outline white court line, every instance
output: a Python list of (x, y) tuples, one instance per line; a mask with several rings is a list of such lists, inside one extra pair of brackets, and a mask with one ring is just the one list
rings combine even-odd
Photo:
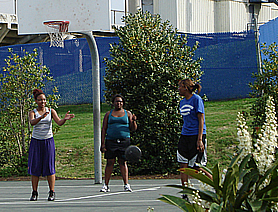
[[(28, 200), (29, 201), (15, 202), (4, 202), (0, 203), (0, 205), (33, 205), (31, 204), (38, 205), (42, 205), (57, 204), (86, 204), (105, 203), (105, 204), (113, 202), (114, 203), (138, 203), (143, 202), (141, 203), (154, 202), (162, 202), (159, 200), (151, 200), (147, 199), (149, 200), (135, 200), (117, 201), (81, 201), (75, 202), (61, 201), (59, 202), (56, 200), (52, 202), (44, 201), (38, 201), (32, 202)], [(0, 209), (1, 211), (1, 207)]]
[(152, 191), (160, 189), (162, 187), (154, 187), (150, 188), (136, 190), (133, 190), (133, 192), (126, 192), (126, 191), (124, 192), (106, 193), (98, 195), (86, 196), (84, 197), (72, 198), (60, 200), (54, 200), (57, 202), (67, 201), (78, 200), (85, 199), (94, 198), (108, 196), (123, 194), (127, 194), (139, 192), (144, 191)]
[[(5, 205), (26, 204), (37, 204), (55, 204), (55, 202), (62, 203), (62, 204), (67, 203), (92, 203), (91, 201), (71, 202), (69, 201), (81, 200), (95, 198), (108, 196), (126, 194), (130, 194), (138, 192), (147, 191), (155, 191), (161, 188), (162, 187), (154, 187), (150, 188), (136, 190), (133, 190), (133, 192), (125, 192), (127, 191), (111, 193), (110, 192), (97, 195), (87, 196), (75, 198), (63, 199), (57, 199), (53, 202), (42, 202), (38, 201), (32, 202), (28, 201), (6, 202), (0, 202), (0, 205)], [(155, 202), (160, 200), (128, 200), (126, 201), (113, 201), (114, 203), (135, 202)], [(112, 201), (92, 201), (95, 203), (105, 203), (110, 202)]]

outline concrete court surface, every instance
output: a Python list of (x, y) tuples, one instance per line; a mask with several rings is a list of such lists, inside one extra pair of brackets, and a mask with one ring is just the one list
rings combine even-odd
[[(153, 208), (153, 212), (157, 212), (182, 211), (178, 208), (156, 199), (162, 194), (172, 195), (180, 197), (179, 190), (174, 188), (166, 187), (166, 185), (173, 184), (180, 184), (180, 179), (157, 179), (147, 180), (130, 180), (129, 182), (134, 192), (123, 192), (123, 180), (111, 180), (109, 187), (110, 187), (111, 191), (107, 193), (98, 192), (102, 186), (101, 184), (95, 184), (93, 180), (57, 180), (55, 188), (56, 196), (56, 200), (52, 202), (47, 201), (48, 191), (48, 186), (47, 181), (43, 180), (39, 183), (39, 191), (38, 201), (30, 202), (29, 200), (31, 193), (31, 183), (28, 181), (0, 181), (0, 211), (74, 211), (85, 211), (118, 212), (148, 212), (148, 207)], [(191, 179), (192, 184), (197, 186), (197, 180)]]

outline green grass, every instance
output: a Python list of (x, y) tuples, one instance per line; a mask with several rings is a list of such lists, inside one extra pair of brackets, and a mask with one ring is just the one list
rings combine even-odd
[(217, 163), (219, 163), (221, 168), (225, 167), (229, 164), (231, 155), (234, 153), (237, 142), (237, 112), (248, 111), (255, 99), (241, 99), (239, 100), (226, 101), (210, 102), (206, 102), (205, 105), (206, 121), (207, 129), (208, 151), (208, 167), (211, 168)]
[[(54, 136), (56, 147), (56, 174), (58, 177), (79, 178), (89, 178), (94, 177), (94, 161), (93, 128), (93, 106), (88, 104), (84, 105), (62, 106), (57, 109), (59, 117), (63, 117), (65, 113), (69, 110), (77, 116), (73, 119), (66, 122)], [(230, 157), (234, 152), (237, 140), (237, 135), (236, 124), (237, 112), (249, 109), (254, 99), (242, 99), (240, 100), (223, 101), (213, 102), (206, 102), (205, 105), (208, 146), (208, 167), (211, 168), (218, 162), (223, 169), (230, 161)], [(102, 122), (105, 112), (111, 109), (107, 104), (101, 104), (101, 122)]]
[[(62, 119), (66, 112), (70, 111), (75, 114), (75, 118), (65, 123), (54, 136), (56, 148), (56, 172), (58, 177), (77, 178), (88, 178), (93, 177), (94, 173), (94, 151), (93, 128), (93, 106), (90, 104), (84, 104), (82, 105), (78, 105), (62, 106), (57, 109), (58, 114)], [(110, 109), (108, 105), (102, 104), (101, 107), (101, 111), (105, 111), (101, 113), (101, 120), (103, 120), (104, 115), (106, 111)], [(53, 126), (57, 126), (56, 124)]]

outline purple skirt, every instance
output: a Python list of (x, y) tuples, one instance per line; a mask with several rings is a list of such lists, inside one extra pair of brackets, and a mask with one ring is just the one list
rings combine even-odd
[(32, 137), (31, 140), (29, 149), (28, 164), (28, 174), (36, 176), (49, 176), (55, 174), (55, 145), (53, 137), (48, 139), (42, 140), (36, 139)]

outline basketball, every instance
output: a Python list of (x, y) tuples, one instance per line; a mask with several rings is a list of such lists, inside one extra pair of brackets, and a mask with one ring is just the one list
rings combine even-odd
[(141, 149), (138, 147), (134, 145), (130, 145), (125, 151), (125, 154), (126, 160), (132, 163), (134, 163), (138, 162), (141, 158), (142, 152), (141, 154)]

